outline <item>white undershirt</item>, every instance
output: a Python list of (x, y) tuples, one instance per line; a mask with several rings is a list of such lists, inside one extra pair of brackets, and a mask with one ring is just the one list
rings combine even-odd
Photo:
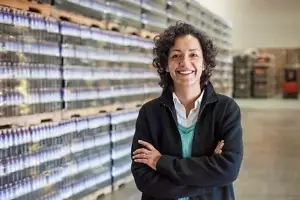
[(198, 116), (202, 99), (203, 98), (204, 90), (196, 101), (195, 100), (194, 107), (190, 112), (187, 118), (186, 115), (186, 110), (184, 106), (180, 101), (174, 92), (173, 93), (173, 100), (177, 116), (177, 120), (180, 125), (186, 128), (190, 127), (196, 123)]

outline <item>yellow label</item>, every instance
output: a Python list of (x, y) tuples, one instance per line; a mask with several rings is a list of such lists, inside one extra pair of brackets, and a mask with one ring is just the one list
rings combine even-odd
[(36, 151), (40, 149), (39, 143), (35, 143), (29, 146), (29, 151), (33, 151), (32, 152)]
[(19, 62), (25, 62), (26, 58), (24, 55), (24, 53), (18, 52), (16, 54), (17, 58), (18, 56)]
[(21, 115), (22, 114), (29, 114), (30, 109), (28, 104), (21, 104), (22, 105), (19, 105)]

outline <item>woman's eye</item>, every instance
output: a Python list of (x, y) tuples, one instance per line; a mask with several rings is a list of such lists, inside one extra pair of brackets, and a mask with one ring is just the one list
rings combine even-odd
[(198, 57), (198, 55), (196, 54), (191, 54), (191, 57)]
[(172, 55), (171, 58), (177, 58), (179, 56), (177, 55)]

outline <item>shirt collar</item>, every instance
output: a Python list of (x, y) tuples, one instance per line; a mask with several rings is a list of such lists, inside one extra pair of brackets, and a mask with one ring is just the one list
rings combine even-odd
[[(199, 108), (201, 104), (203, 98), (204, 90), (203, 90), (200, 95), (197, 99), (194, 104), (194, 108)], [(179, 99), (175, 93), (175, 92), (172, 93), (173, 99), (173, 101), (175, 105), (179, 105), (178, 104), (182, 105), (182, 104)]]

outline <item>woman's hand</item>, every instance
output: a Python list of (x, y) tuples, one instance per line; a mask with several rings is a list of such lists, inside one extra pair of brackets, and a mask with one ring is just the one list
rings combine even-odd
[(219, 141), (217, 146), (214, 152), (216, 154), (222, 154), (223, 150), (222, 150), (224, 146), (224, 140), (220, 141)]
[[(146, 148), (141, 148), (134, 151), (133, 154), (133, 158), (134, 162), (146, 164), (147, 165), (153, 169), (156, 170), (156, 167), (157, 163), (161, 156), (160, 152), (153, 147), (153, 145), (147, 142), (140, 140), (137, 142), (145, 147)], [(214, 152), (214, 154), (221, 154), (224, 146), (224, 140), (223, 140), (219, 142)]]
[(140, 140), (137, 142), (145, 147), (146, 148), (141, 148), (134, 151), (133, 154), (133, 158), (134, 162), (141, 163), (143, 163), (147, 165), (153, 169), (156, 170), (156, 167), (157, 163), (161, 156), (160, 152), (153, 147), (153, 145), (147, 142)]

